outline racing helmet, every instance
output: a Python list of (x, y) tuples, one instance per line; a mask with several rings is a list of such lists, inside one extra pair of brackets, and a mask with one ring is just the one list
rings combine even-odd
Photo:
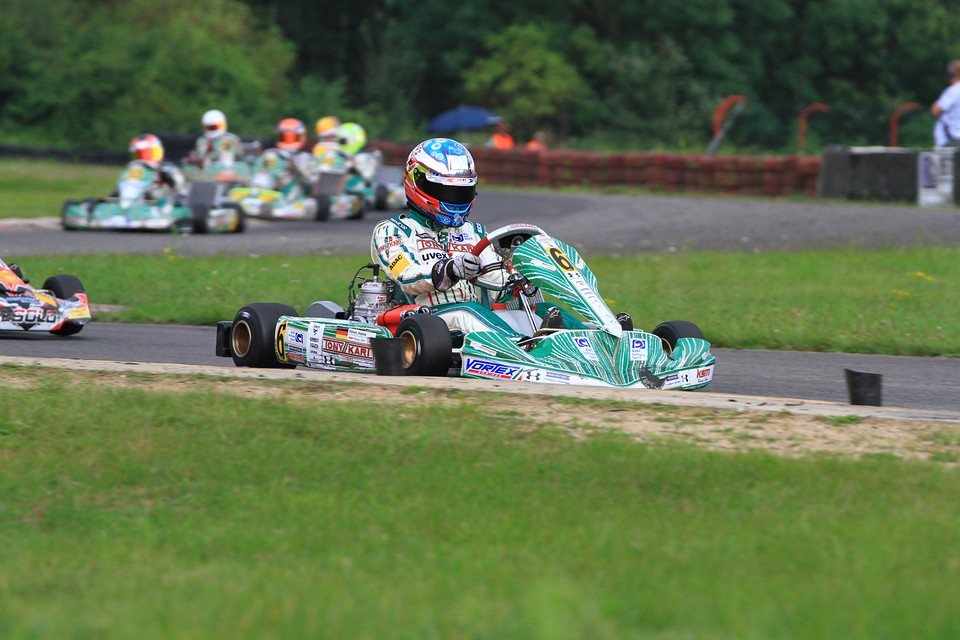
[(217, 138), (227, 132), (227, 123), (226, 118), (222, 111), (218, 110), (209, 110), (202, 116), (202, 123), (204, 131), (204, 137), (211, 139)]
[(316, 135), (320, 141), (335, 140), (337, 135), (337, 130), (341, 124), (340, 120), (335, 116), (329, 115), (318, 119), (315, 125)]
[(366, 143), (366, 133), (363, 127), (357, 123), (349, 122), (341, 125), (337, 130), (337, 140), (340, 146), (341, 150), (350, 155), (354, 155), (361, 151)]
[(404, 188), (408, 206), (445, 226), (459, 227), (466, 221), (476, 197), (476, 188), (478, 177), (473, 159), (468, 149), (459, 142), (445, 138), (431, 138), (417, 145), (410, 153), (405, 165)]
[(129, 147), (129, 151), (133, 160), (141, 161), (152, 166), (157, 166), (163, 161), (164, 155), (164, 151), (162, 143), (158, 137), (152, 134), (140, 134), (131, 140)]
[(304, 125), (299, 119), (291, 118), (286, 118), (281, 120), (276, 129), (277, 143), (277, 148), (287, 151), (296, 151), (301, 149), (306, 141), (306, 130)]

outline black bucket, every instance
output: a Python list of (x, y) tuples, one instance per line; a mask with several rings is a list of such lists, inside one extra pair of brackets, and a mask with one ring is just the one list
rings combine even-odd
[(845, 376), (851, 405), (881, 406), (881, 389), (882, 375), (880, 374), (854, 371), (849, 369), (844, 369)]
[(397, 376), (406, 374), (402, 366), (401, 349), (402, 341), (397, 338), (372, 338), (370, 342), (373, 353), (376, 370), (377, 375)]

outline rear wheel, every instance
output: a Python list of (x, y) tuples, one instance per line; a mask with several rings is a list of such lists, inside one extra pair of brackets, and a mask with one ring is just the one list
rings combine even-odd
[(652, 333), (660, 338), (664, 345), (666, 353), (672, 352), (680, 338), (692, 338), (705, 339), (702, 333), (698, 326), (692, 322), (681, 320), (663, 322), (653, 329)]
[(280, 303), (252, 303), (241, 308), (235, 317), (230, 332), (230, 351), (236, 366), (262, 368), (295, 368), (296, 365), (277, 361), (275, 354), (276, 326), (280, 316), (298, 316), (294, 307)]
[(62, 204), (61, 215), (61, 224), (64, 230), (70, 231), (75, 230), (77, 228), (68, 226), (66, 213), (69, 208), (80, 203), (75, 200), (67, 200)]
[(327, 194), (321, 194), (323, 193), (314, 195), (317, 207), (315, 214), (315, 220), (320, 221), (325, 221), (329, 219), (332, 202), (331, 197)]
[[(42, 289), (50, 291), (57, 298), (61, 300), (68, 299), (78, 293), (86, 293), (81, 282), (76, 276), (70, 275), (56, 275), (46, 279), (43, 285)], [(59, 329), (50, 332), (54, 334), (63, 336), (76, 334), (81, 331), (84, 325), (68, 319)]]
[(246, 227), (246, 215), (242, 207), (235, 203), (222, 204), (222, 208), (227, 209), (232, 209), (236, 212), (237, 218), (237, 226), (231, 231), (234, 233), (241, 233), (245, 231)]
[(429, 314), (417, 314), (404, 319), (397, 328), (396, 336), (401, 342), (401, 362), (405, 375), (445, 376), (452, 365), (452, 341), (449, 329), (444, 321), (437, 316)]
[(374, 205), (376, 210), (383, 211), (388, 209), (389, 191), (390, 191), (388, 186), (384, 184), (379, 184), (375, 186), (374, 195)]

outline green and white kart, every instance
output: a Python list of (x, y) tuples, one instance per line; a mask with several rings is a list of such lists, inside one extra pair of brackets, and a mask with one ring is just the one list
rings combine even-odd
[[(304, 367), (345, 371), (376, 371), (382, 374), (447, 376), (450, 372), (463, 377), (575, 385), (691, 390), (704, 387), (712, 381), (716, 360), (697, 325), (686, 321), (663, 322), (650, 332), (625, 329), (598, 293), (596, 278), (574, 248), (550, 236), (534, 225), (514, 223), (491, 232), (473, 251), (478, 254), (489, 243), (503, 260), (498, 266), (509, 273), (503, 293), (511, 297), (504, 310), (494, 310), (509, 326), (530, 337), (522, 340), (494, 330), (452, 335), (444, 321), (426, 308), (395, 301), (394, 284), (379, 281), (377, 265), (366, 265), (374, 270), (373, 279), (357, 283), (361, 268), (351, 285), (347, 310), (330, 301), (313, 302), (303, 317), (287, 304), (255, 303), (242, 307), (232, 321), (218, 322), (216, 355), (232, 358), (237, 366), (264, 367)], [(584, 328), (544, 330), (534, 307), (544, 303), (543, 292), (581, 318)]]
[(91, 198), (80, 201), (68, 200), (64, 203), (61, 212), (62, 227), (66, 230), (113, 230), (174, 231), (199, 233), (216, 232), (242, 232), (245, 227), (243, 213), (239, 206), (228, 203), (210, 207), (203, 187), (198, 183), (191, 184), (187, 195), (164, 200), (146, 199), (145, 194), (157, 178), (157, 170), (143, 163), (131, 163), (121, 172), (115, 194), (106, 198)]
[(270, 220), (327, 220), (326, 211), (318, 208), (317, 200), (305, 193), (303, 188), (295, 180), (278, 189), (281, 177), (292, 160), (283, 154), (271, 149), (266, 151), (256, 159), (248, 185), (231, 187), (224, 197), (226, 201), (241, 208), (246, 216)]
[(312, 192), (318, 203), (318, 208), (327, 210), (329, 219), (347, 218), (360, 219), (370, 210), (398, 210), (406, 207), (406, 198), (401, 180), (378, 182), (377, 178), (382, 172), (382, 152), (377, 150), (358, 153), (351, 157), (338, 148), (331, 146), (317, 156), (317, 173)]

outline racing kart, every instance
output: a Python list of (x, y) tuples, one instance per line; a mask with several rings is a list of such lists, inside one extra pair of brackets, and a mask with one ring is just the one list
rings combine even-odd
[(229, 203), (224, 203), (212, 206), (202, 183), (191, 184), (185, 198), (178, 196), (169, 200), (154, 200), (146, 197), (147, 192), (157, 178), (157, 170), (141, 163), (131, 163), (121, 173), (114, 194), (106, 198), (92, 198), (81, 201), (67, 200), (61, 209), (61, 223), (65, 230), (107, 229), (112, 230), (145, 230), (205, 233), (210, 232), (242, 232), (245, 228), (243, 212), (239, 206)]
[(274, 150), (267, 150), (257, 158), (253, 166), (252, 176), (248, 186), (233, 186), (225, 195), (226, 201), (242, 210), (245, 215), (265, 219), (283, 219), (294, 220), (313, 219), (322, 220), (326, 219), (326, 211), (319, 207), (316, 199), (304, 193), (303, 189), (295, 181), (279, 188), (280, 177), (286, 170), (286, 163), (293, 161)]
[[(491, 232), (472, 250), (477, 256), (490, 243), (502, 260), (496, 267), (507, 271), (503, 293), (508, 299), (492, 309), (515, 330), (530, 337), (521, 340), (497, 331), (478, 331), (465, 334), (451, 333), (443, 319), (431, 313), (429, 308), (401, 301), (393, 284), (379, 281), (379, 265), (362, 266), (350, 284), (347, 309), (331, 301), (315, 301), (302, 317), (289, 305), (277, 303), (251, 303), (241, 308), (232, 321), (218, 322), (216, 355), (231, 358), (237, 366), (290, 368), (298, 365), (310, 368), (346, 371), (376, 371), (382, 374), (444, 376), (452, 373), (465, 377), (561, 384), (691, 390), (706, 386), (712, 379), (716, 360), (697, 325), (686, 321), (663, 322), (649, 332), (625, 327), (601, 299), (595, 277), (576, 250), (531, 224), (512, 224)], [(545, 329), (536, 310), (537, 305), (545, 305), (543, 293), (547, 293), (583, 320), (581, 329)], [(373, 270), (373, 278), (357, 282), (365, 267)], [(391, 356), (390, 344), (398, 354), (399, 366), (390, 365)]]
[(341, 218), (361, 219), (371, 208), (380, 211), (405, 208), (406, 200), (402, 184), (399, 180), (394, 183), (374, 182), (382, 164), (382, 153), (378, 150), (359, 153), (351, 157), (332, 146), (318, 155), (318, 173), (312, 190), (320, 208), (328, 210), (327, 217), (332, 219)]
[(86, 294), (79, 279), (71, 275), (58, 275), (47, 278), (41, 289), (35, 289), (23, 275), (18, 265), (5, 263), (0, 259), (0, 331), (28, 331), (35, 332), (46, 331), (56, 335), (64, 336), (78, 333), (91, 318)]

